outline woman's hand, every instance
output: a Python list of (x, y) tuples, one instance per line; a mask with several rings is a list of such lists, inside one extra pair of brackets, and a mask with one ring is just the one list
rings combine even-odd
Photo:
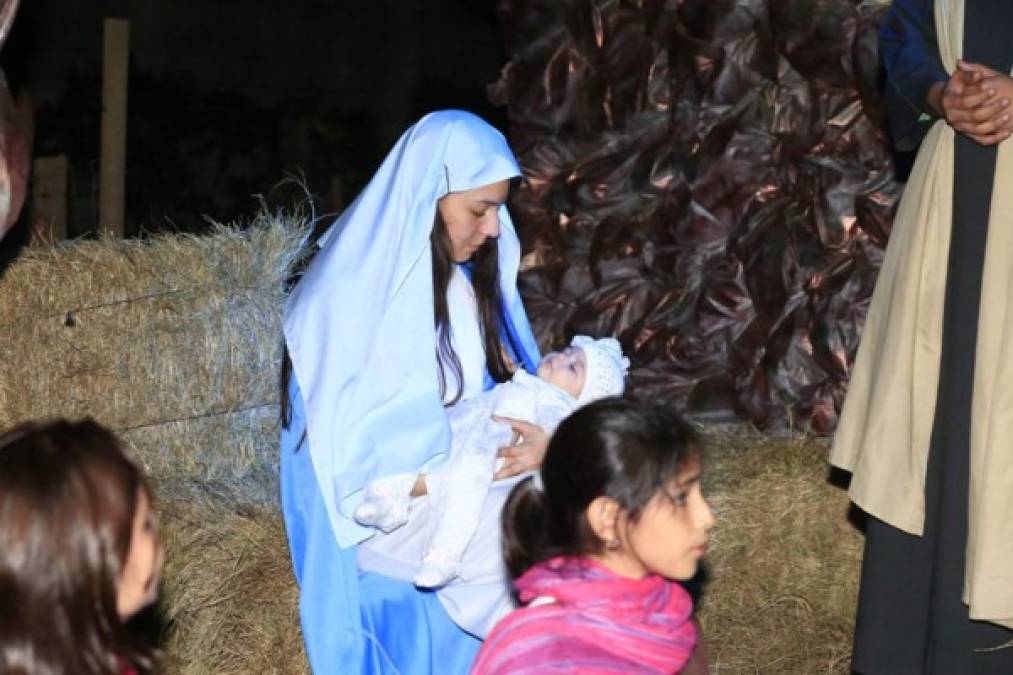
[(938, 83), (931, 88), (927, 98), (929, 105), (941, 115), (953, 129), (982, 145), (992, 145), (1007, 139), (1013, 129), (1009, 107), (1013, 96), (1013, 79), (979, 64), (958, 61), (958, 67), (946, 83)]
[(493, 416), (493, 420), (509, 425), (513, 431), (513, 437), (510, 444), (499, 449), (498, 455), (505, 460), (502, 467), (494, 474), (494, 481), (515, 476), (524, 472), (540, 468), (547, 449), (549, 437), (541, 427), (524, 421), (505, 417)]

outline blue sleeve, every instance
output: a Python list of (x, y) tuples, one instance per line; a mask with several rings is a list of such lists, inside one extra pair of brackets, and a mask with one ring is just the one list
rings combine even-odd
[(932, 0), (895, 0), (885, 16), (879, 32), (879, 45), (880, 57), (886, 73), (885, 101), (895, 145), (900, 151), (914, 150), (937, 117), (926, 103), (926, 96), (933, 83), (947, 80), (949, 76), (941, 62), (937, 43)]

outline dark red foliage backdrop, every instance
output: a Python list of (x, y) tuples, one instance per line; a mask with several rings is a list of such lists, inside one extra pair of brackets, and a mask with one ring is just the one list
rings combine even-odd
[(746, 419), (766, 428), (789, 425), (826, 433), (835, 425), (900, 188), (894, 179), (877, 92), (876, 24), (884, 3), (840, 0), (503, 0), (498, 7), (511, 61), (490, 91), (495, 102), (508, 106), (512, 142), (528, 179), (510, 204), (525, 246), (521, 286), (542, 346), (556, 346), (576, 332), (617, 335), (632, 358), (632, 392), (638, 397), (673, 401), (705, 416)]

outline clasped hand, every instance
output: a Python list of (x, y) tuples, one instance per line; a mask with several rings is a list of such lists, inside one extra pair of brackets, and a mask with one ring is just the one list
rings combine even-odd
[(993, 145), (1007, 139), (1013, 130), (1009, 108), (1013, 95), (1013, 78), (980, 64), (958, 61), (958, 67), (946, 82), (933, 85), (928, 95), (928, 103), (956, 131), (983, 145)]

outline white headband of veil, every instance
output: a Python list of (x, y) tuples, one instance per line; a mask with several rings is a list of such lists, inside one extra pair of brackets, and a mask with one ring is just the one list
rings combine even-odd
[[(439, 198), (452, 191), (464, 191), (519, 176), (519, 167), (503, 136), (481, 119), (463, 111), (441, 111), (423, 117), (401, 137), (364, 190), (320, 239), (321, 248), (286, 302), (283, 321), (284, 335), (304, 404), (310, 453), (325, 505), (340, 546), (355, 545), (373, 533), (350, 518), (364, 486), (379, 477), (422, 470), (442, 458), (449, 449), (449, 431), (438, 385), (430, 239)], [(516, 287), (521, 246), (505, 206), (499, 209), (500, 233), (498, 240), (500, 283), (507, 323), (512, 327), (517, 362), (537, 363), (538, 351)]]

